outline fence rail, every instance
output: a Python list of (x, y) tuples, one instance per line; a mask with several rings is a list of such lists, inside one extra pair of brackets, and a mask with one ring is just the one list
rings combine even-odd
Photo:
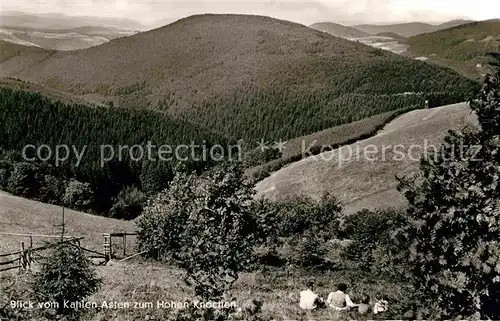
[(16, 251), (18, 252), (13, 252), (4, 254), (0, 254), (0, 257), (5, 257), (14, 255), (18, 255), (22, 252), (20, 251)]
[(9, 261), (4, 262), (0, 262), (0, 266), (5, 265), (11, 264), (19, 261), (21, 259), (19, 258)]
[[(17, 257), (8, 261), (0, 261), (0, 272), (4, 272), (15, 269), (29, 270), (33, 261), (38, 261), (43, 257), (37, 253), (56, 247), (59, 245), (64, 243), (71, 244), (78, 247), (81, 251), (85, 252), (87, 257), (98, 259), (104, 259), (108, 261), (115, 258), (113, 248), (113, 238), (121, 239), (123, 243), (123, 260), (127, 260), (140, 255), (144, 253), (142, 252), (127, 257), (127, 236), (134, 236), (138, 234), (134, 233), (125, 232), (119, 233), (104, 233), (104, 251), (100, 252), (95, 250), (85, 248), (81, 246), (80, 241), (84, 239), (84, 237), (49, 235), (29, 233), (14, 233), (0, 232), (0, 235), (11, 236), (20, 236), (29, 237), (29, 245), (25, 248), (24, 242), (21, 242), (21, 250), (8, 253), (0, 254), (0, 258)], [(60, 239), (57, 243), (50, 243), (43, 246), (33, 247), (33, 237)]]
[[(62, 241), (55, 243), (37, 247), (33, 247), (32, 239), (30, 239), (30, 244), (26, 249), (24, 243), (25, 242), (21, 242), (21, 250), (19, 251), (2, 254), (0, 254), (0, 257), (18, 256), (17, 258), (7, 261), (0, 261), (0, 267), (5, 267), (1, 269), (0, 268), (0, 272), (4, 272), (19, 268), (20, 269), (29, 270), (33, 261), (37, 261), (33, 257), (34, 254), (53, 248), (64, 243), (73, 244), (75, 241), (79, 247), (80, 241), (85, 237), (65, 237)], [(34, 236), (34, 234), (24, 234), (27, 236)], [(8, 233), (18, 235), (21, 233)], [(6, 233), (2, 233), (5, 235)]]
[(0, 235), (11, 236), (16, 236), (33, 237), (52, 238), (74, 238), (74, 236), (70, 236), (52, 235), (35, 234), (29, 233), (31, 234), (20, 233), (16, 233), (0, 232)]
[(5, 272), (10, 270), (17, 269), (23, 267), (20, 265), (15, 265), (17, 266), (7, 267), (9, 268), (0, 269), (0, 272)]

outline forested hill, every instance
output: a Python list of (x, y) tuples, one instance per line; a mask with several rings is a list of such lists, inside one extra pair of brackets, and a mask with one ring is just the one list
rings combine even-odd
[(397, 24), (377, 25), (366, 24), (353, 26), (356, 29), (373, 35), (381, 33), (395, 33), (401, 36), (405, 37), (409, 37), (432, 32), (449, 28), (472, 22), (471, 20), (456, 19), (458, 20), (453, 20), (437, 25), (419, 22), (414, 22)]
[(359, 38), (369, 36), (370, 34), (364, 32), (351, 27), (345, 26), (338, 24), (330, 22), (319, 22), (321, 23), (316, 23), (310, 26), (310, 28), (325, 32), (338, 37), (347, 38)]
[(183, 19), (162, 28), (115, 40), (97, 47), (70, 52), (47, 53), (42, 60), (12, 57), (0, 64), (0, 73), (46, 85), (55, 89), (69, 91), (77, 95), (92, 94), (121, 107), (155, 108), (206, 126), (229, 136), (254, 140), (264, 138), (275, 139), (295, 137), (399, 108), (423, 106), (425, 99), (435, 94), (447, 97), (443, 104), (464, 100), (476, 84), (447, 69), (443, 69), (311, 29), (299, 24), (258, 16), (234, 15), (201, 15)]
[[(442, 62), (456, 68), (457, 70), (464, 69), (475, 72), (478, 63), (482, 65), (488, 60), (484, 57), (489, 53), (499, 51), (500, 45), (500, 19), (474, 22), (435, 32), (416, 36), (408, 39), (408, 43), (412, 54), (417, 55), (430, 57), (434, 59), (441, 59)], [(476, 70), (480, 73), (486, 73), (480, 70)]]
[[(55, 52), (37, 47), (29, 46), (25, 46), (1, 40), (0, 41), (0, 62), (2, 65), (2, 69), (6, 66), (2, 64), (11, 61), (17, 60), (18, 64), (15, 69), (17, 70), (30, 65), (26, 63), (28, 62), (19, 61), (20, 59), (30, 57), (38, 57), (36, 56), (46, 57)], [(5, 70), (1, 70), (2, 74), (10, 72)]]
[[(81, 210), (105, 214), (118, 202), (115, 197), (127, 187), (138, 189), (136, 193), (153, 194), (165, 188), (182, 160), (184, 168), (189, 171), (202, 169), (214, 163), (206, 151), (216, 144), (228, 149), (230, 145), (229, 140), (200, 126), (150, 110), (124, 109), (83, 105), (65, 104), (41, 94), (0, 85), (0, 162), (0, 188), (17, 195), (50, 203), (61, 204)], [(64, 189), (71, 185), (86, 190), (85, 203), (64, 199)], [(25, 163), (21, 157), (21, 152), (28, 145), (34, 145), (25, 152), (34, 162)], [(115, 214), (118, 218), (126, 218), (134, 214)], [(37, 157), (35, 148), (46, 146)], [(61, 160), (59, 164), (55, 158), (58, 150)], [(224, 150), (219, 149), (215, 151), (226, 157)], [(183, 149), (176, 150), (178, 145), (186, 145)], [(78, 161), (77, 152), (83, 156)]]

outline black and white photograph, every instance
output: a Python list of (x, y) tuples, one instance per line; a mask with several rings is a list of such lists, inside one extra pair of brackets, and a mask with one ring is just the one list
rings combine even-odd
[(500, 320), (500, 1), (489, 0), (0, 0), (0, 321), (249, 321)]

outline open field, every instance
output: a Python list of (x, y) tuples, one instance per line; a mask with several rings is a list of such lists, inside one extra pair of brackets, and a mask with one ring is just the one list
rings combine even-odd
[[(460, 129), (476, 122), (467, 104), (456, 104), (437, 108), (412, 111), (399, 117), (385, 127), (380, 133), (373, 137), (347, 146), (290, 164), (257, 184), (257, 197), (261, 197), (273, 199), (303, 195), (318, 199), (325, 192), (331, 192), (345, 205), (347, 212), (354, 212), (363, 208), (373, 209), (404, 205), (404, 200), (395, 189), (397, 185), (396, 175), (407, 175), (418, 169), (420, 158), (423, 154), (423, 149), (429, 146), (438, 145), (449, 129)], [(366, 151), (369, 149), (373, 150), (369, 156)]]
[(315, 149), (319, 150), (322, 148), (334, 149), (338, 146), (349, 144), (355, 141), (368, 138), (373, 135), (387, 123), (405, 111), (404, 109), (394, 111), (381, 114), (343, 125), (337, 126), (308, 135), (303, 136), (292, 139), (286, 142), (285, 147), (280, 158), (263, 164), (248, 168), (245, 173), (249, 178), (255, 174), (262, 171), (274, 172), (280, 169), (286, 165), (297, 161), (311, 154), (316, 155)]
[[(13, 196), (4, 192), (0, 192), (0, 233), (17, 233), (24, 234), (31, 233), (41, 235), (57, 235), (61, 229), (55, 226), (61, 224), (62, 208), (57, 206), (45, 204)], [(86, 237), (81, 243), (82, 247), (102, 252), (103, 248), (103, 233), (121, 232), (125, 231), (130, 232), (134, 232), (136, 228), (133, 222), (122, 221), (78, 212), (65, 209), (65, 216), (67, 236)], [(21, 240), (29, 245), (29, 237), (5, 235), (0, 235), (0, 253), (7, 253), (19, 250)], [(34, 246), (41, 245), (50, 239), (34, 237)]]

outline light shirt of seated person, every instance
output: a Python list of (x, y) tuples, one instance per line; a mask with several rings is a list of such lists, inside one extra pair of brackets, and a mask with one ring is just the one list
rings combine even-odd
[(352, 301), (349, 296), (349, 295), (344, 292), (347, 290), (347, 286), (344, 284), (339, 284), (337, 287), (338, 290), (335, 292), (331, 292), (328, 296), (327, 301), (327, 305), (332, 308), (338, 310), (347, 310), (351, 308), (352, 307), (356, 306)]
[(304, 310), (312, 310), (317, 308), (318, 307), (318, 303), (320, 299), (318, 295), (317, 294), (313, 292), (313, 284), (314, 283), (310, 282), (307, 285), (307, 289), (303, 291), (300, 292), (300, 298), (299, 307)]

